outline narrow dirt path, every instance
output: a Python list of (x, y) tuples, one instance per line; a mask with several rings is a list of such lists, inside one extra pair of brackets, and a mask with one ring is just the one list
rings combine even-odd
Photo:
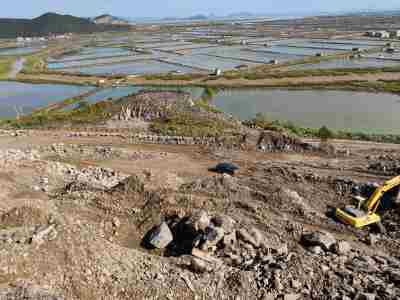
[(21, 72), (23, 68), (25, 62), (25, 58), (18, 58), (14, 64), (11, 71), (10, 72), (8, 76), (9, 79), (16, 79), (17, 76), (19, 72)]

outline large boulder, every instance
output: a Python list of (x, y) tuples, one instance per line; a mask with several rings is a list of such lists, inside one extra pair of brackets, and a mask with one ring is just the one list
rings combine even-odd
[(328, 232), (322, 231), (319, 231), (311, 233), (303, 234), (302, 239), (303, 244), (308, 247), (313, 246), (320, 246), (323, 250), (328, 251), (332, 250), (332, 247), (336, 244), (336, 240), (334, 236)]
[(158, 226), (150, 233), (148, 243), (152, 246), (159, 249), (162, 249), (168, 246), (173, 240), (173, 236), (171, 231), (167, 224), (164, 222)]

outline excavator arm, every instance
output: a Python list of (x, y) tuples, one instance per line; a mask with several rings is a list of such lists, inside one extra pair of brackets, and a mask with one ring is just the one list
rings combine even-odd
[(400, 185), (400, 176), (397, 176), (387, 181), (380, 187), (376, 189), (369, 199), (365, 203), (364, 209), (369, 213), (375, 213), (377, 210), (379, 206), (380, 200), (384, 193)]

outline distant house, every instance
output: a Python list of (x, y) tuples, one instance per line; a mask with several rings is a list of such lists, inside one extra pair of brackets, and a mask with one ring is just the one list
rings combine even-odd
[(400, 37), (400, 30), (392, 30), (394, 31), (390, 31), (390, 36), (396, 38)]
[(366, 36), (371, 37), (375, 37), (376, 36), (376, 32), (374, 31), (367, 31), (366, 34)]
[(214, 71), (214, 74), (213, 75), (217, 76), (221, 76), (222, 74), (222, 70), (218, 68), (217, 67)]
[(385, 31), (381, 30), (383, 31), (378, 31), (375, 33), (375, 37), (383, 39), (386, 38), (390, 38), (390, 33), (386, 31)]

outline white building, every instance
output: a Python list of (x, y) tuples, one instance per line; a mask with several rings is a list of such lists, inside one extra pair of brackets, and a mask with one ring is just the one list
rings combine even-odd
[(383, 39), (386, 38), (390, 38), (390, 33), (386, 31), (377, 31), (375, 35), (375, 37)]

